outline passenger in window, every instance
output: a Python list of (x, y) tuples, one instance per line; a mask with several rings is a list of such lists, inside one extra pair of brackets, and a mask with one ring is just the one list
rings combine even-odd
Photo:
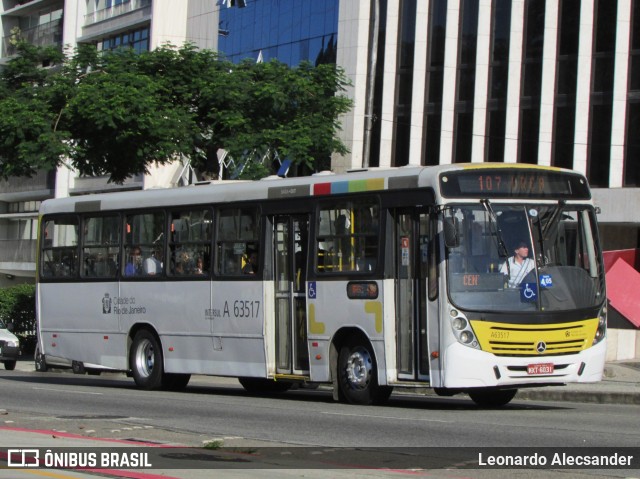
[(179, 253), (176, 260), (174, 270), (174, 274), (178, 275), (182, 275), (189, 274), (192, 269), (192, 261), (190, 256), (188, 252), (182, 251), (184, 252)]
[(242, 274), (256, 274), (257, 270), (257, 252), (251, 250), (246, 257), (246, 262), (242, 269)]
[(145, 259), (143, 264), (143, 268), (144, 274), (148, 275), (152, 275), (161, 274), (162, 270), (162, 263), (161, 259), (162, 255), (162, 247), (156, 246), (152, 252), (151, 256)]
[(135, 246), (130, 250), (128, 262), (125, 266), (125, 276), (136, 276), (142, 274), (142, 261), (141, 250), (139, 246)]
[(195, 264), (194, 274), (198, 274), (199, 275), (204, 274), (206, 273), (204, 269), (204, 261), (203, 259), (200, 255), (196, 260), (196, 266)]

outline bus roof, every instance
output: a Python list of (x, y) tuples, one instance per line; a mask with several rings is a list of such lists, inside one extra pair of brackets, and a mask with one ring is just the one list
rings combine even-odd
[(185, 187), (164, 188), (85, 195), (54, 199), (44, 201), (40, 209), (40, 214), (108, 211), (122, 209), (188, 205), (206, 203), (221, 203), (257, 200), (313, 197), (372, 191), (393, 190), (431, 187), (437, 189), (439, 174), (446, 171), (459, 171), (482, 168), (542, 169), (575, 173), (570, 170), (532, 165), (500, 163), (467, 163), (459, 164), (428, 166), (412, 166), (385, 168), (371, 168), (339, 174), (324, 172), (305, 177), (284, 178), (270, 177), (257, 181), (220, 181), (193, 185)]

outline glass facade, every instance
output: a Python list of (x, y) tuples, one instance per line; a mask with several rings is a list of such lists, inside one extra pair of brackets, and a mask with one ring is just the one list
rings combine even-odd
[(558, 44), (558, 58), (556, 75), (555, 112), (552, 165), (559, 167), (572, 168), (575, 136), (575, 119), (576, 103), (578, 54), (579, 44), (579, 17), (576, 13), (581, 10), (581, 0), (561, 0), (560, 8)]
[(122, 33), (106, 38), (98, 45), (98, 49), (103, 51), (110, 50), (115, 50), (121, 48), (132, 48), (137, 53), (149, 50), (149, 27), (145, 27), (136, 30)]
[(426, 85), (423, 142), (423, 165), (435, 165), (439, 164), (441, 130), (443, 89), (447, 10), (447, 0), (434, 0), (430, 3), (428, 35)]
[(594, 20), (594, 38), (592, 64), (591, 101), (589, 147), (587, 162), (587, 177), (592, 186), (608, 186), (610, 176), (612, 120), (613, 106), (613, 83), (617, 10), (617, 0), (596, 0)]
[(457, 76), (457, 90), (455, 112), (456, 122), (454, 128), (455, 145), (454, 152), (454, 163), (471, 162), (473, 131), (473, 115), (475, 91), (477, 42), (479, 4), (477, 0), (462, 0), (460, 14), (459, 53), (459, 62)]
[(504, 161), (504, 152), (506, 125), (506, 105), (508, 78), (511, 14), (511, 0), (496, 0), (493, 5), (492, 18), (492, 38), (489, 69), (489, 84), (487, 112), (486, 161), (500, 162)]
[(640, 186), (640, 0), (634, 0), (632, 10), (631, 38), (630, 47), (629, 74), (629, 87), (627, 107), (627, 119), (625, 145), (624, 178), (623, 186)]
[(401, 0), (400, 10), (401, 14), (399, 35), (400, 41), (398, 64), (396, 75), (396, 98), (395, 103), (394, 166), (400, 166), (407, 165), (409, 161), (409, 151), (411, 124), (411, 109), (413, 81), (416, 21), (416, 0)]
[(315, 64), (328, 63), (335, 63), (338, 25), (338, 0), (247, 0), (242, 2), (243, 8), (233, 2), (223, 1), (218, 2), (220, 11), (218, 48), (230, 61), (237, 62), (247, 58), (258, 60), (260, 56), (264, 62), (275, 59), (290, 65), (296, 65), (305, 60)]
[(520, 128), (518, 161), (522, 163), (536, 164), (538, 159), (538, 151), (541, 91), (542, 83), (542, 67), (544, 40), (545, 10), (546, 0), (531, 0), (525, 3), (525, 22), (524, 47), (522, 65), (522, 82), (520, 104)]

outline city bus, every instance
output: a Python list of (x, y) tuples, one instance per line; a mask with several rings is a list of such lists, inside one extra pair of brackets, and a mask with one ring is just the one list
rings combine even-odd
[[(443, 397), (465, 392), (478, 406), (495, 407), (507, 404), (520, 388), (600, 381), (604, 370), (606, 326), (605, 276), (594, 205), (586, 178), (578, 172), (534, 165), (479, 163), (363, 170), (337, 174), (325, 172), (306, 177), (200, 184), (180, 188), (121, 192), (47, 200), (41, 205), (37, 278), (38, 347), (42, 354), (69, 360), (77, 373), (90, 367), (127, 372), (141, 389), (184, 390), (193, 374), (238, 378), (243, 388), (255, 394), (285, 391), (294, 385), (331, 385), (334, 399), (354, 404), (372, 404), (386, 401), (394, 388), (430, 390)], [(518, 253), (525, 263), (510, 264)], [(517, 268), (520, 276), (515, 284), (511, 277)]]

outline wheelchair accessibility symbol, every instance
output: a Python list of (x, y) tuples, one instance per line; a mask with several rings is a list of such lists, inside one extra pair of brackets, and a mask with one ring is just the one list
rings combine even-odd
[(314, 281), (312, 282), (308, 282), (308, 298), (311, 299), (315, 299), (316, 297), (316, 282)]
[(537, 283), (522, 283), (520, 291), (521, 301), (526, 302), (531, 302), (536, 301), (537, 295)]

